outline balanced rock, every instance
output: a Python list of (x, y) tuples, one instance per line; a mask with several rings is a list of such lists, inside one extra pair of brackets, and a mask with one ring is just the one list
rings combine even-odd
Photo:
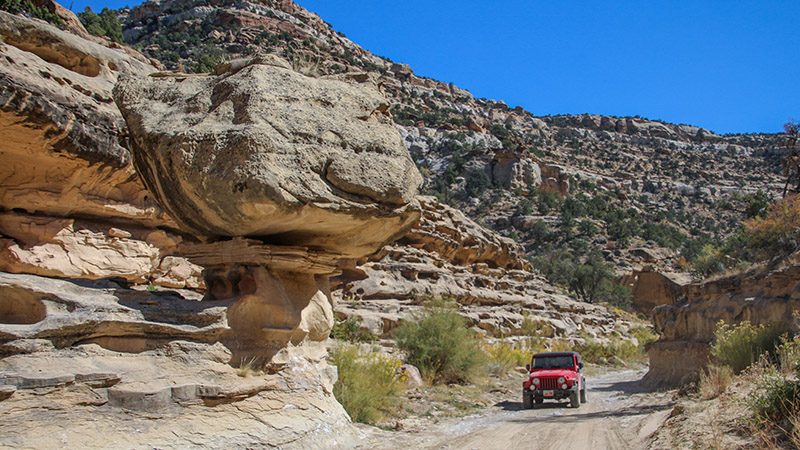
[(113, 94), (131, 132), (135, 166), (150, 189), (183, 230), (205, 237), (256, 237), (273, 244), (310, 246), (348, 257), (365, 256), (408, 229), (419, 217), (414, 201), (421, 178), (388, 114), (388, 102), (367, 77), (310, 78), (292, 70), (285, 61), (266, 57), (229, 65), (218, 71), (221, 75), (193, 76), (125, 77), (116, 86)]

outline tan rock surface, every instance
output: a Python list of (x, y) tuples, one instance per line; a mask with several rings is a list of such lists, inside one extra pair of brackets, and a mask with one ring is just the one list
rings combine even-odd
[(137, 353), (120, 353), (89, 344), (63, 350), (47, 350), (0, 359), (0, 382), (15, 388), (11, 395), (0, 403), (0, 446), (20, 448), (134, 448), (149, 447), (171, 449), (198, 448), (256, 448), (264, 446), (287, 448), (351, 448), (358, 438), (345, 412), (332, 395), (332, 385), (336, 377), (335, 369), (327, 365), (319, 352), (315, 356), (307, 352), (287, 358), (287, 370), (272, 374), (254, 370), (244, 372), (228, 366), (229, 352), (224, 346), (174, 341), (158, 349)]
[(132, 133), (136, 166), (152, 192), (184, 229), (200, 236), (258, 236), (278, 244), (314, 246), (350, 257), (361, 257), (403, 233), (419, 216), (410, 204), (422, 179), (387, 114), (387, 102), (371, 83), (307, 77), (288, 68), (276, 58), (255, 59), (240, 68), (231, 66), (222, 76), (127, 77), (115, 88), (115, 97)]
[(632, 285), (632, 302), (635, 309), (643, 313), (649, 313), (655, 306), (673, 304), (680, 300), (685, 294), (686, 287), (692, 280), (690, 275), (678, 273), (663, 273), (646, 267), (641, 270), (635, 271), (623, 280), (623, 284)]
[(27, 273), (55, 277), (92, 279), (121, 278), (136, 283), (151, 283), (173, 288), (198, 288), (202, 286), (201, 267), (191, 263), (183, 258), (163, 255), (174, 251), (182, 240), (180, 236), (139, 226), (129, 226), (127, 231), (112, 227), (104, 222), (0, 212), (0, 234), (8, 238), (0, 238), (0, 270), (15, 273)]
[[(93, 40), (82, 38), (44, 23), (0, 12), (0, 57), (4, 62), (0, 67), (0, 158), (0, 208), (21, 212), (0, 214), (0, 270), (60, 277), (90, 278), (119, 277), (136, 282), (160, 281), (172, 287), (200, 287), (199, 267), (183, 262), (163, 263), (163, 258), (182, 238), (148, 227), (173, 225), (152, 199), (135, 173), (126, 147), (124, 123), (111, 97), (111, 89), (121, 73), (146, 74), (157, 70), (133, 50), (107, 47)], [(129, 236), (125, 228), (136, 231), (136, 236)], [(179, 272), (169, 268), (182, 266)]]
[(32, 213), (60, 216), (112, 217), (152, 224), (169, 223), (149, 197), (134, 173), (127, 150), (120, 144), (124, 141), (123, 122), (111, 97), (111, 89), (121, 73), (148, 74), (156, 69), (132, 56), (130, 51), (112, 49), (61, 30), (40, 21), (34, 21), (0, 11), (0, 60), (0, 133), (4, 138), (0, 148), (3, 164), (0, 168), (0, 205), (7, 209), (21, 209)]

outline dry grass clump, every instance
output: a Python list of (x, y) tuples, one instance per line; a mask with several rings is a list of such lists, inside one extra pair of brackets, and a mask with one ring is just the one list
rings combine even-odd
[(255, 357), (249, 358), (243, 358), (240, 363), (236, 370), (237, 376), (245, 378), (255, 376), (260, 376), (264, 374), (263, 363), (259, 359)]
[(531, 357), (534, 352), (529, 349), (517, 347), (507, 342), (501, 342), (494, 344), (488, 344), (484, 346), (484, 350), (487, 355), (487, 368), (489, 375), (496, 376), (504, 375), (517, 367), (524, 366), (531, 362)]
[(700, 374), (698, 389), (700, 396), (703, 400), (708, 400), (716, 398), (726, 391), (733, 379), (734, 374), (730, 367), (726, 366), (722, 366), (710, 365), (707, 369)]

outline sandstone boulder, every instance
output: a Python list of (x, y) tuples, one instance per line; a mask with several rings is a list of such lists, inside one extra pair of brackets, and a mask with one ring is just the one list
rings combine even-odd
[(115, 88), (115, 98), (131, 131), (136, 166), (148, 187), (183, 228), (199, 236), (223, 237), (236, 236), (258, 237), (275, 244), (312, 246), (347, 256), (363, 256), (404, 232), (419, 217), (412, 203), (421, 179), (388, 115), (388, 102), (366, 78), (352, 77), (348, 79), (311, 78), (291, 70), (286, 63), (274, 58), (257, 58), (242, 65), (231, 65), (219, 76), (125, 77)]

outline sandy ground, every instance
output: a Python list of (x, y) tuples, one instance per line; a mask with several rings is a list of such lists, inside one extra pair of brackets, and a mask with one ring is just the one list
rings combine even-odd
[(567, 403), (547, 402), (533, 410), (522, 410), (521, 398), (512, 398), (499, 402), (483, 414), (448, 420), (416, 429), (393, 432), (370, 429), (365, 435), (365, 440), (359, 448), (388, 449), (408, 448), (451, 449), (640, 449), (648, 447), (650, 437), (666, 419), (673, 405), (672, 394), (668, 392), (647, 392), (639, 385), (645, 370), (610, 372), (587, 381), (587, 403), (573, 410)]

